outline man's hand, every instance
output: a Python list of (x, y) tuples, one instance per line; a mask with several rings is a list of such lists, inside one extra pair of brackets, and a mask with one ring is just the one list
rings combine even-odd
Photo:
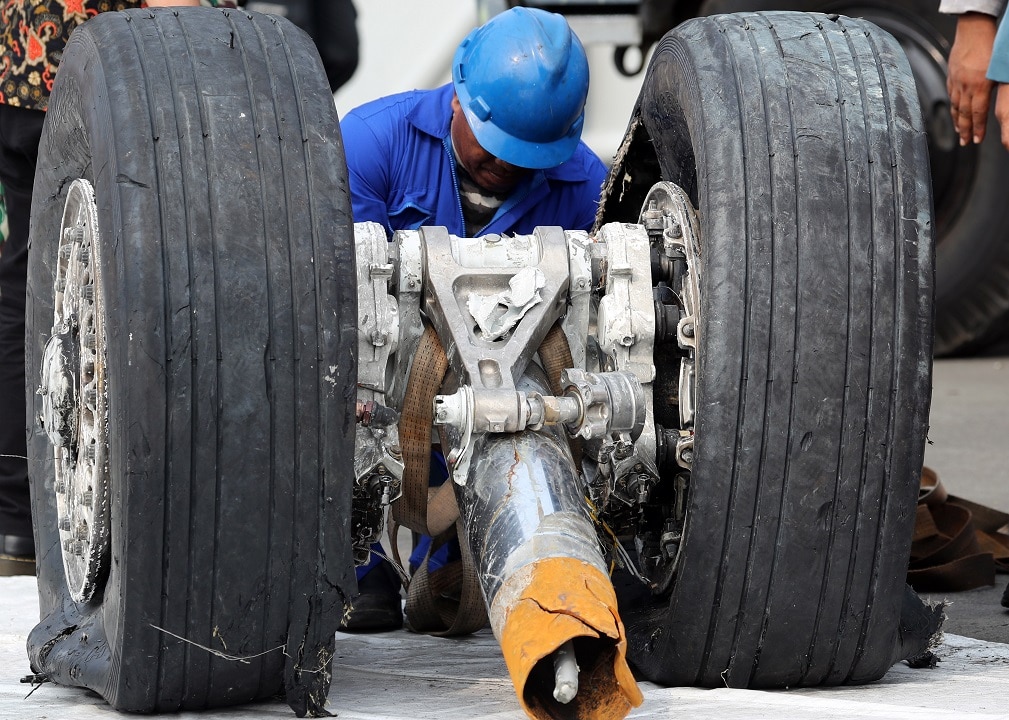
[(982, 13), (970, 12), (959, 15), (954, 43), (950, 51), (947, 87), (950, 98), (952, 118), (960, 138), (960, 145), (964, 146), (971, 142), (980, 143), (984, 137), (991, 95), (994, 85), (986, 76), (997, 28), (996, 18)]

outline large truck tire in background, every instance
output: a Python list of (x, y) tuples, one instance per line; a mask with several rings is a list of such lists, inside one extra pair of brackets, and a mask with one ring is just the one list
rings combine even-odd
[[(644, 52), (672, 26), (693, 17), (737, 12), (779, 10), (813, 11), (865, 18), (895, 36), (907, 56), (914, 75), (927, 129), (936, 220), (935, 355), (940, 356), (976, 354), (1009, 341), (1009, 205), (1002, 197), (1009, 180), (1009, 153), (1001, 146), (997, 132), (988, 132), (981, 146), (960, 147), (950, 116), (946, 82), (947, 57), (955, 35), (956, 17), (938, 13), (939, 0), (683, 0), (603, 1), (595, 3), (578, 3), (565, 0), (510, 0), (506, 3), (536, 6), (565, 14), (573, 21), (630, 13), (637, 15)], [(620, 27), (612, 22), (591, 24), (593, 38), (599, 39), (604, 27)], [(615, 57), (619, 65), (624, 56), (618, 47)], [(988, 127), (997, 127), (992, 113)]]

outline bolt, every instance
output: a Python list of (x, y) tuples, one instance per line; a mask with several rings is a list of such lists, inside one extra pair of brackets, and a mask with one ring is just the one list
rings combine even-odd
[(94, 298), (94, 286), (90, 284), (82, 287), (81, 290), (81, 295), (84, 300), (88, 302), (93, 302)]
[(87, 523), (85, 521), (81, 521), (78, 525), (76, 529), (76, 539), (83, 541), (87, 539), (89, 530)]
[(669, 228), (669, 236), (675, 239), (683, 238), (682, 229), (679, 223), (675, 221), (672, 221)]
[(633, 334), (629, 334), (624, 336), (620, 340), (620, 344), (623, 346), (628, 347), (634, 344), (635, 340), (635, 336)]
[(58, 529), (65, 532), (71, 530), (71, 518), (68, 516), (64, 516), (59, 519)]
[(94, 462), (96, 455), (96, 449), (94, 443), (87, 445), (85, 451), (85, 459), (90, 462)]
[(54, 489), (57, 494), (62, 494), (66, 493), (67, 489), (66, 482), (62, 480), (57, 480), (54, 484)]
[(83, 347), (92, 350), (96, 349), (96, 337), (94, 333), (84, 333), (81, 341)]
[(85, 390), (84, 395), (85, 404), (92, 408), (96, 408), (97, 396), (97, 392), (93, 387)]
[(647, 231), (657, 230), (662, 228), (662, 212), (651, 205), (649, 209), (642, 213), (642, 223)]
[(694, 324), (687, 322), (682, 327), (682, 332), (684, 336), (690, 338), (694, 337), (694, 330), (695, 332)]
[(94, 503), (94, 496), (93, 492), (89, 490), (81, 494), (80, 501), (83, 506), (88, 508), (92, 508)]
[(377, 347), (383, 346), (386, 342), (388, 338), (387, 334), (378, 330), (376, 330), (371, 333), (370, 337), (371, 343)]
[(688, 448), (684, 450), (681, 454), (681, 458), (686, 464), (691, 464), (693, 460), (693, 450)]
[(78, 256), (79, 262), (83, 265), (88, 265), (90, 258), (90, 251), (86, 248), (81, 248)]

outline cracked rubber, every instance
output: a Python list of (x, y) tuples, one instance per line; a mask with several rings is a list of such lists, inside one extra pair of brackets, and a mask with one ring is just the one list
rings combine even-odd
[[(932, 343), (932, 213), (926, 140), (910, 68), (894, 39), (864, 21), (799, 13), (748, 13), (690, 20), (668, 34), (656, 48), (628, 132), (606, 186), (600, 220), (634, 221), (645, 190), (660, 176), (684, 187), (698, 206), (701, 229), (701, 305), (694, 458), (679, 571), (670, 595), (656, 599), (624, 592), (620, 608), (629, 635), (629, 660), (644, 677), (663, 684), (744, 687), (773, 687), (864, 682), (880, 678), (895, 661), (922, 653), (932, 633), (902, 634), (900, 622), (929, 405)], [(660, 376), (677, 365), (660, 353), (655, 357)]]
[[(332, 647), (345, 600), (356, 591), (349, 528), (355, 392), (356, 303), (352, 226), (337, 114), (318, 55), (308, 36), (285, 20), (239, 11), (186, 8), (103, 13), (75, 31), (62, 59), (40, 149), (32, 223), (27, 317), (29, 390), (38, 387), (42, 352), (53, 323), (53, 279), (60, 221), (68, 181), (85, 176), (94, 186), (98, 205), (104, 294), (106, 299), (112, 554), (103, 588), (89, 604), (75, 605), (65, 587), (53, 495), (52, 449), (37, 419), (28, 430), (41, 615), (27, 642), (32, 669), (59, 683), (91, 688), (120, 711), (177, 711), (240, 703), (284, 693), (298, 715), (321, 715), (329, 687)], [(30, 418), (39, 418), (42, 398), (29, 391)]]

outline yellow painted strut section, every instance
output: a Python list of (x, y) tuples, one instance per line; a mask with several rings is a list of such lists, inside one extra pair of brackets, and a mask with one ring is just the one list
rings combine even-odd
[[(609, 578), (593, 565), (573, 558), (558, 557), (538, 560), (520, 574), (529, 582), (515, 594), (507, 593), (513, 600), (503, 609), (504, 618), (499, 635), (499, 642), (520, 703), (530, 717), (540, 719), (619, 720), (642, 703), (643, 697), (626, 662), (626, 636), (617, 611), (617, 600)], [(569, 697), (575, 686), (567, 683), (563, 662), (556, 656), (573, 647), (577, 667), (576, 693)]]

